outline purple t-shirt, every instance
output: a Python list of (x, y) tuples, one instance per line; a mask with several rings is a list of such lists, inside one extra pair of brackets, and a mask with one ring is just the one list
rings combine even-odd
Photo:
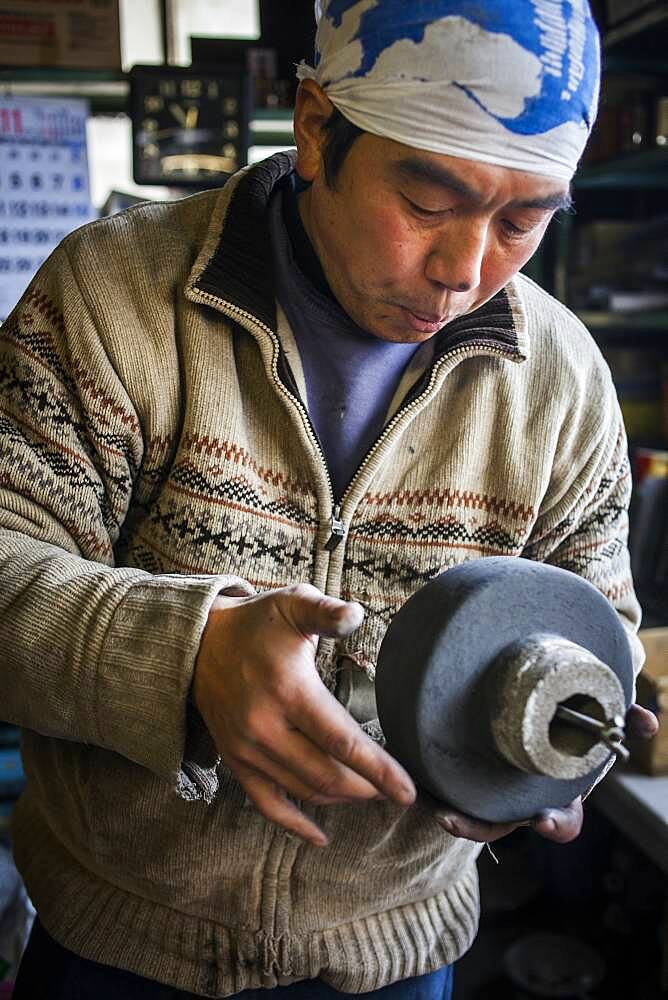
[(419, 345), (384, 341), (359, 328), (340, 306), (329, 289), (317, 256), (302, 225), (297, 209), (297, 183), (293, 174), (277, 191), (270, 204), (270, 225), (277, 297), (289, 321), (300, 355), (307, 392), (307, 408), (325, 455), (334, 489), (334, 499), (338, 501), (368, 451), (382, 431), (388, 409), (402, 375)]

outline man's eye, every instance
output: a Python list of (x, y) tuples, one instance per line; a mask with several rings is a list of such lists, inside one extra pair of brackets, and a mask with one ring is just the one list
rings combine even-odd
[(425, 219), (430, 218), (441, 217), (448, 213), (451, 210), (446, 208), (438, 209), (429, 209), (419, 205), (403, 195), (404, 200), (408, 205), (413, 213)]
[(533, 227), (524, 229), (516, 225), (509, 220), (503, 220), (503, 225), (506, 235), (514, 239), (519, 239), (528, 235), (533, 231)]

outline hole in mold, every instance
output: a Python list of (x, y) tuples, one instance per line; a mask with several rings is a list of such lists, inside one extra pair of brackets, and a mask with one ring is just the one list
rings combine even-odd
[[(581, 757), (585, 756), (599, 741), (597, 735), (586, 731), (559, 718), (555, 715), (550, 723), (549, 732), (549, 740), (554, 749), (563, 754)], [(601, 705), (594, 699), (587, 695), (575, 695), (559, 703), (565, 707), (592, 717), (602, 722), (605, 721), (605, 714)]]

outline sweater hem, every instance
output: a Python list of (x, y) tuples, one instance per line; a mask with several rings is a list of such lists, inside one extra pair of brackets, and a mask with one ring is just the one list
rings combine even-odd
[(223, 998), (247, 989), (270, 988), (305, 979), (320, 978), (339, 991), (366, 993), (399, 980), (426, 974), (457, 960), (470, 947), (477, 931), (479, 906), (477, 869), (473, 863), (454, 885), (430, 897), (319, 930), (273, 936), (260, 929), (229, 926), (215, 920), (177, 911), (169, 905), (141, 897), (110, 883), (78, 862), (45, 825), (35, 840), (36, 817), (19, 807), (14, 819), (15, 855), (29, 893), (46, 931), (64, 947), (86, 959), (119, 968), (203, 997)]

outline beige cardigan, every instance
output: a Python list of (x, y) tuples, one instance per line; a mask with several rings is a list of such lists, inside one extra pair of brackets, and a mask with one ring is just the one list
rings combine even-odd
[(477, 312), (448, 326), (436, 339), (433, 361), (411, 389), (349, 486), (337, 512), (346, 529), (342, 544), (329, 546), (334, 502), (324, 461), (279, 337), (266, 229), (266, 200), (293, 160), (281, 153), (217, 190), (166, 205), (143, 205), (75, 232), (50, 257), (0, 332), (1, 427), (0, 532), (0, 716), (26, 728), (24, 748), (28, 787), (16, 811), (14, 829), (17, 861), (45, 926), (65, 946), (85, 956), (212, 997), (318, 975), (345, 992), (368, 991), (453, 961), (469, 947), (477, 926), (476, 844), (451, 837), (418, 807), (403, 812), (387, 802), (313, 809), (331, 844), (321, 851), (289, 837), (255, 812), (222, 762), (187, 697), (200, 637), (215, 594), (239, 578), (258, 590), (304, 581), (365, 605), (365, 623), (348, 641), (321, 640), (316, 661), (325, 681), (336, 690), (345, 676), (368, 694), (377, 649), (389, 620), (412, 592), (447, 566), (486, 555), (522, 556), (562, 565), (588, 578), (609, 597), (633, 633), (639, 621), (625, 542), (629, 476), (623, 429), (609, 373), (588, 333), (566, 309), (522, 275)]

